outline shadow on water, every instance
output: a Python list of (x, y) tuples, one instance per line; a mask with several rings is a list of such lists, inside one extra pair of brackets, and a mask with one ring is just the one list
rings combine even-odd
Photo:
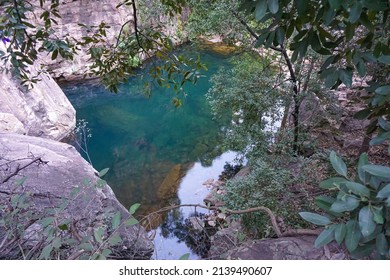
[[(144, 97), (141, 79), (134, 78), (121, 87), (118, 94), (109, 93), (101, 86), (91, 82), (62, 84), (62, 88), (77, 111), (77, 118), (86, 120), (92, 135), (88, 143), (89, 155), (96, 170), (107, 168), (111, 168), (105, 179), (113, 189), (119, 201), (127, 208), (136, 203), (141, 203), (142, 207), (137, 213), (142, 217), (172, 203), (187, 203), (186, 201), (201, 203), (208, 190), (201, 184), (211, 177), (216, 179), (226, 161), (235, 157), (230, 153), (226, 153), (219, 157), (222, 152), (218, 147), (224, 122), (213, 119), (205, 95), (210, 85), (208, 79), (221, 66), (229, 67), (227, 56), (220, 56), (207, 51), (192, 52), (189, 54), (200, 55), (203, 62), (207, 64), (209, 70), (204, 74), (208, 77), (199, 80), (196, 86), (190, 86), (187, 90), (188, 94), (180, 108), (177, 109), (170, 103), (175, 94), (166, 89), (155, 87), (150, 99)], [(179, 209), (164, 216), (149, 225), (156, 229), (156, 259), (175, 259), (190, 250), (185, 241), (180, 236), (180, 226), (191, 213), (192, 209)], [(191, 258), (198, 258), (198, 253), (191, 253)]]

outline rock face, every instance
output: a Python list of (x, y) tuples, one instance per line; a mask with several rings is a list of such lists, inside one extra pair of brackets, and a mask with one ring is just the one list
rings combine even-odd
[[(97, 26), (104, 21), (109, 27), (106, 40), (111, 43), (119, 33), (122, 25), (127, 21), (133, 19), (131, 8), (124, 5), (117, 9), (116, 6), (122, 2), (118, 0), (62, 0), (59, 4), (59, 10), (61, 17), (55, 20), (59, 23), (55, 27), (58, 36), (62, 38), (73, 38), (78, 40), (87, 35), (86, 29), (78, 25), (81, 23), (86, 25)], [(70, 80), (81, 79), (85, 71), (89, 56), (86, 54), (86, 50), (81, 49), (75, 57), (73, 61), (68, 61), (58, 58), (53, 62), (49, 56), (43, 59), (48, 66), (48, 72), (55, 78)]]
[(20, 84), (20, 82), (9, 73), (4, 72), (0, 72), (0, 132), (13, 132), (57, 140), (61, 140), (69, 135), (75, 127), (76, 121), (75, 114), (75, 110), (66, 97), (62, 90), (52, 78), (47, 74), (39, 74), (39, 80), (30, 91)]
[[(62, 143), (46, 139), (15, 134), (0, 133), (0, 187), (0, 219), (12, 219), (12, 211), (18, 208), (21, 212), (13, 218), (17, 219), (17, 223), (24, 231), (20, 243), (25, 253), (30, 252), (39, 245), (44, 245), (49, 234), (44, 228), (44, 218), (52, 218), (51, 224), (61, 226), (60, 237), (71, 240), (77, 244), (67, 246), (62, 243), (61, 250), (61, 258), (68, 258), (77, 255), (80, 243), (87, 243), (83, 247), (86, 252), (90, 252), (98, 248), (100, 244), (95, 234), (98, 230), (102, 240), (108, 241), (111, 252), (108, 258), (123, 259), (148, 259), (153, 251), (153, 244), (146, 236), (144, 229), (138, 225), (126, 226), (119, 222), (131, 218), (129, 213), (117, 200), (110, 187), (96, 175), (97, 173), (80, 155), (72, 146)], [(11, 247), (9, 239), (5, 238), (9, 232), (4, 227), (0, 227), (0, 239), (10, 246), (10, 250), (4, 250), (4, 246), (0, 246), (0, 259), (13, 259), (22, 257), (18, 246)], [(27, 195), (24, 202), (28, 207), (15, 207), (15, 198), (19, 195)], [(116, 241), (109, 239), (115, 235)], [(115, 220), (115, 215), (121, 217)], [(120, 224), (118, 228), (115, 224)]]

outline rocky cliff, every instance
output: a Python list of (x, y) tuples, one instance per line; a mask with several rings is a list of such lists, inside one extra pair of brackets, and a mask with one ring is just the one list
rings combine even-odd
[[(49, 74), (39, 74), (39, 80), (29, 91), (22, 85), (18, 79), (12, 76), (11, 72), (4, 71), (0, 73), (0, 132), (12, 132), (57, 140), (61, 140), (69, 135), (75, 127), (76, 121), (75, 114), (75, 110), (61, 89)], [(33, 73), (35, 69), (31, 69)], [(0, 46), (1, 49), (5, 46)]]
[[(127, 6), (122, 6), (117, 9), (116, 6), (122, 1), (118, 0), (61, 0), (59, 8), (61, 18), (57, 19), (58, 25), (55, 26), (58, 37), (78, 40), (87, 35), (86, 29), (78, 24), (83, 24), (89, 26), (98, 26), (101, 22), (105, 22), (109, 27), (107, 34), (107, 41), (115, 40), (115, 36), (118, 35), (122, 25), (127, 21), (132, 19), (132, 10)], [(81, 79), (88, 63), (88, 56), (86, 50), (80, 49), (72, 61), (58, 58), (54, 61), (51, 60), (51, 56), (44, 58), (44, 64), (47, 64), (47, 69), (54, 78), (59, 79), (71, 80), (76, 79)]]
[(92, 255), (94, 251), (99, 252), (103, 248), (110, 248), (108, 258), (123, 259), (142, 259), (149, 258), (153, 250), (153, 244), (146, 236), (144, 229), (137, 224), (125, 226), (122, 222), (131, 217), (127, 210), (120, 204), (109, 186), (97, 176), (97, 172), (83, 159), (73, 146), (47, 139), (8, 133), (0, 133), (0, 201), (0, 238), (2, 242), (0, 246), (0, 259), (16, 259), (21, 258), (23, 253), (31, 253), (30, 257), (36, 258), (35, 254), (40, 251), (56, 238), (56, 243), (52, 249), (58, 248), (61, 258), (73, 258)]

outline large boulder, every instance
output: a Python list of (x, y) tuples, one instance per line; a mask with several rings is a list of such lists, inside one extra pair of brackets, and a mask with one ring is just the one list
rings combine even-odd
[[(13, 132), (57, 140), (61, 140), (67, 137), (74, 130), (76, 123), (75, 110), (61, 89), (49, 74), (42, 73), (37, 76), (39, 80), (33, 86), (33, 88), (29, 89), (22, 85), (19, 79), (12, 76), (11, 71), (1, 71), (0, 76), (0, 132)], [(29, 69), (33, 74), (38, 74), (36, 64)], [(0, 50), (5, 51), (4, 46), (0, 46)]]
[[(105, 254), (109, 254), (108, 258), (123, 259), (148, 259), (153, 251), (153, 244), (147, 237), (143, 228), (134, 222), (128, 211), (119, 203), (110, 187), (103, 180), (98, 177), (95, 169), (83, 159), (73, 146), (51, 140), (16, 134), (0, 133), (0, 219), (6, 222), (0, 225), (0, 240), (4, 242), (0, 247), (0, 259), (13, 259), (22, 257), (20, 248), (25, 252), (34, 252), (35, 248), (44, 248), (51, 236), (60, 237), (60, 244), (61, 258), (69, 258), (86, 256), (95, 250), (100, 252), (102, 248), (106, 248)], [(20, 234), (20, 240), (12, 242), (10, 228)], [(123, 222), (129, 218), (133, 223), (126, 226)], [(66, 240), (73, 240), (73, 245), (66, 245)], [(5, 249), (5, 244), (9, 244), (9, 249)], [(53, 229), (48, 231), (48, 224)]]

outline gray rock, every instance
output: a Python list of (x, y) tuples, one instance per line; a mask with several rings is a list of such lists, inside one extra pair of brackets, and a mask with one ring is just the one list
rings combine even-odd
[(342, 249), (333, 242), (324, 247), (318, 248), (313, 247), (316, 236), (303, 236), (292, 237), (288, 237), (273, 239), (268, 239), (249, 241), (233, 249), (229, 250), (226, 254), (227, 259), (258, 260), (315, 260), (338, 259), (345, 259), (346, 255)]
[[(28, 90), (20, 84), (20, 81), (9, 73), (3, 70), (0, 74), (0, 113), (3, 113), (3, 117), (8, 115), (7, 121), (3, 121), (0, 127), (0, 132), (12, 132), (25, 133), (29, 135), (58, 140), (65, 138), (72, 132), (76, 125), (75, 110), (61, 89), (50, 75), (42, 73), (38, 76), (39, 81), (35, 83), (33, 88)], [(37, 67), (33, 66), (30, 70), (33, 75), (37, 74)], [(5, 51), (3, 44), (0, 44), (0, 49)], [(18, 128), (13, 127), (18, 119)], [(13, 114), (13, 118), (8, 116)], [(22, 123), (23, 128), (19, 127)]]
[[(48, 211), (57, 210), (52, 215), (61, 226), (62, 221), (69, 227), (63, 231), (64, 238), (69, 237), (80, 240), (87, 236), (93, 236), (95, 229), (103, 228), (102, 237), (106, 238), (113, 235), (112, 216), (119, 212), (121, 213), (121, 221), (131, 216), (127, 210), (119, 203), (110, 187), (96, 175), (96, 170), (86, 162), (72, 146), (51, 140), (15, 134), (0, 133), (0, 188), (0, 205), (11, 205), (9, 200), (16, 195), (28, 193), (28, 209), (36, 215), (43, 214), (48, 215)], [(114, 232), (121, 237), (121, 242), (110, 247), (112, 253), (110, 257), (118, 259), (142, 259), (149, 258), (153, 250), (153, 244), (147, 237), (143, 228), (139, 225), (127, 226), (121, 225)], [(27, 222), (25, 234), (22, 244), (27, 252), (46, 238), (39, 221), (32, 220)], [(20, 250), (16, 249), (0, 256), (0, 259), (20, 258)], [(75, 253), (73, 247), (64, 248), (64, 258), (68, 257)], [(10, 209), (0, 207), (0, 217), (6, 215)], [(5, 236), (4, 228), (0, 228), (0, 243)], [(16, 182), (25, 177), (24, 183), (18, 187)], [(91, 243), (96, 250), (98, 243), (93, 238)], [(39, 160), (30, 164), (34, 158)], [(63, 209), (59, 209), (61, 205), (65, 205)], [(75, 191), (78, 186), (80, 191)]]
[(0, 131), (8, 132), (12, 133), (25, 134), (27, 133), (23, 125), (13, 114), (7, 113), (1, 113), (0, 111)]

